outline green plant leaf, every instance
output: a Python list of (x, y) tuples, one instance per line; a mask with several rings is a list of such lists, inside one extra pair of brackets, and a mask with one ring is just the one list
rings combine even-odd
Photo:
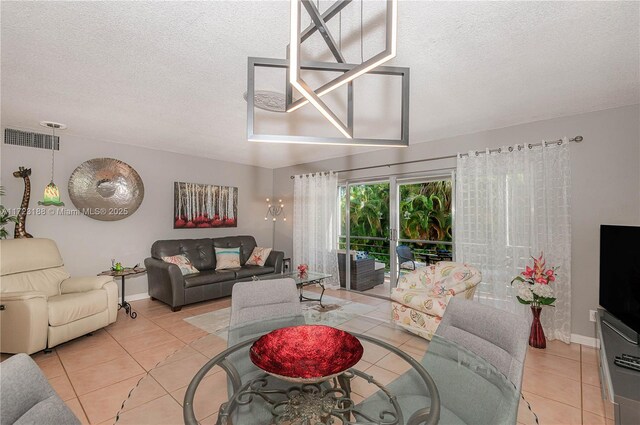
[(516, 296), (516, 297), (521, 304), (529, 305), (531, 303), (528, 301), (526, 301), (521, 298), (518, 296)]
[(543, 305), (552, 305), (556, 300), (556, 298), (550, 297), (552, 298), (538, 297), (538, 301)]
[(512, 285), (513, 283), (513, 282), (517, 281), (521, 282), (525, 282), (525, 279), (521, 276), (516, 276), (511, 282)]

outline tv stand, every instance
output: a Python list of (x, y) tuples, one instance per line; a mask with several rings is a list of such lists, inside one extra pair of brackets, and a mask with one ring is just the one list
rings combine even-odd
[(627, 354), (640, 357), (640, 346), (638, 346), (638, 334), (629, 328), (604, 309), (598, 309), (596, 326), (597, 330), (597, 337), (600, 343), (599, 352), (599, 366), (602, 389), (602, 396), (605, 402), (605, 413), (608, 418), (614, 420), (616, 425), (635, 425), (640, 424), (640, 372), (620, 367), (614, 364), (614, 358), (623, 354)]
[(607, 321), (606, 319), (602, 319), (602, 323), (608, 327), (622, 338), (629, 343), (637, 346), (639, 344), (637, 340), (634, 340), (628, 336), (622, 331), (617, 328), (612, 324)]

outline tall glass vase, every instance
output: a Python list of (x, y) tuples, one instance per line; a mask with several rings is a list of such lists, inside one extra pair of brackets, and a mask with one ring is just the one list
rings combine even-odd
[(533, 320), (531, 326), (529, 341), (529, 345), (535, 348), (543, 349), (546, 348), (546, 340), (544, 332), (542, 325), (540, 321), (540, 316), (542, 308), (539, 306), (531, 306), (531, 310), (533, 315)]

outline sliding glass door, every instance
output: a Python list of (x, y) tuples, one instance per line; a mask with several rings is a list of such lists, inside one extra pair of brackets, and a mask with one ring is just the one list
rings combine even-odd
[(367, 181), (346, 181), (340, 188), (340, 206), (339, 259), (341, 284), (348, 289), (372, 295), (388, 297), (391, 289), (395, 287), (401, 274), (436, 261), (453, 259), (453, 231), (454, 205), (452, 175), (438, 175), (415, 177), (389, 176), (385, 178)]
[[(339, 260), (341, 284), (350, 289), (362, 292), (371, 290), (375, 287), (384, 284), (390, 265), (391, 258), (390, 251), (390, 184), (388, 180), (348, 183), (341, 187), (341, 228), (339, 238)], [(348, 257), (352, 261), (345, 261)]]
[[(453, 198), (452, 177), (437, 177), (397, 180), (397, 200), (398, 204), (396, 221), (398, 230), (395, 242), (396, 247), (400, 246), (398, 264), (393, 282), (397, 282), (402, 273), (440, 261), (453, 261)], [(404, 256), (403, 252), (410, 253), (409, 259)]]

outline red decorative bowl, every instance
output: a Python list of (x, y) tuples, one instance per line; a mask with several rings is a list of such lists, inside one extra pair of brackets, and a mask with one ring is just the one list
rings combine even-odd
[(363, 354), (363, 347), (357, 338), (347, 332), (324, 325), (303, 325), (274, 330), (255, 341), (250, 350), (251, 361), (262, 370), (281, 379), (293, 382), (304, 383), (319, 382), (333, 378), (356, 364), (361, 358)]

